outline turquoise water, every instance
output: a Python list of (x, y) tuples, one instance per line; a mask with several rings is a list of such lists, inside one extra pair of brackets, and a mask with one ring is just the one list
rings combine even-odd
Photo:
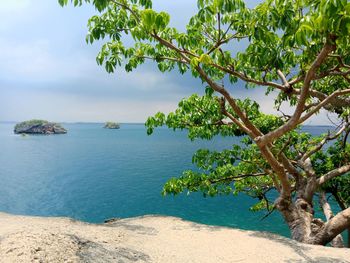
[[(255, 201), (245, 196), (223, 196), (212, 198), (206, 198), (197, 193), (186, 195), (162, 197), (160, 193), (163, 185), (170, 177), (179, 176), (183, 170), (192, 167), (191, 161), (192, 155), (199, 148), (221, 149), (230, 147), (238, 138), (217, 138), (212, 141), (200, 141), (190, 142), (186, 136), (186, 132), (174, 132), (165, 128), (157, 129), (154, 135), (147, 136), (143, 124), (124, 124), (120, 130), (112, 130), (102, 129), (102, 124), (64, 124), (69, 131), (67, 135), (44, 136), (17, 136), (12, 133), (14, 123), (0, 123), (0, 145), (1, 149), (0, 162), (0, 210), (8, 213), (44, 216), (66, 216), (85, 221), (98, 223), (110, 218), (121, 218), (152, 214), (170, 215), (201, 223), (255, 230), (266, 230), (288, 236), (288, 230), (278, 213), (272, 214), (268, 219), (262, 220), (264, 213), (251, 213), (248, 208)], [(324, 127), (312, 127), (313, 134), (324, 131)]]

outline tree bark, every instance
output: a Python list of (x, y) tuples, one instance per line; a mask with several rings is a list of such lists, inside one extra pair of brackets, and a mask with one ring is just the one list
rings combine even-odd
[[(341, 200), (336, 190), (332, 191), (331, 192), (338, 204), (341, 209), (343, 210), (347, 209), (347, 207), (345, 203)], [(348, 236), (347, 243), (347, 247), (350, 248), (350, 225), (347, 230)]]
[[(327, 222), (334, 217), (334, 215), (330, 206), (327, 200), (326, 195), (324, 191), (321, 191), (320, 194), (319, 199), (320, 205), (323, 211), (326, 218)], [(341, 234), (339, 234), (331, 241), (331, 245), (334, 247), (343, 248), (344, 246), (344, 242), (342, 237)]]
[(349, 228), (350, 224), (350, 208), (348, 208), (339, 213), (328, 221), (313, 238), (313, 242), (314, 244), (325, 245), (333, 240), (334, 238), (345, 230)]
[(302, 198), (298, 198), (294, 203), (281, 197), (276, 200), (276, 207), (281, 213), (284, 219), (288, 225), (291, 232), (291, 237), (295, 240), (304, 243), (310, 243), (310, 236), (312, 235), (312, 231), (313, 211), (311, 206)]
[(314, 217), (314, 211), (311, 203), (302, 198), (299, 198), (294, 202), (280, 196), (275, 203), (276, 207), (282, 215), (290, 230), (292, 239), (293, 239), (299, 242), (316, 245), (325, 245), (331, 242), (333, 246), (340, 247), (344, 247), (340, 234), (349, 228), (350, 224), (350, 208), (347, 209), (339, 213), (335, 216), (331, 213), (330, 207), (327, 206), (328, 202), (325, 202), (323, 208), (325, 212), (327, 219), (326, 223), (319, 219)]

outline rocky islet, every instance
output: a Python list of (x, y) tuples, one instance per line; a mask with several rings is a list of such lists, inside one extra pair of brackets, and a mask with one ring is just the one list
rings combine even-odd
[(42, 134), (46, 135), (55, 134), (66, 134), (67, 130), (59, 124), (53, 122), (49, 122), (45, 120), (29, 120), (31, 121), (26, 121), (16, 124), (14, 128), (14, 133), (17, 134)]

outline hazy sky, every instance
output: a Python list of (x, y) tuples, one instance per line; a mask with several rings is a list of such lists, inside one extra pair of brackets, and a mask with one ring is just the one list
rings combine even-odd
[[(89, 5), (77, 8), (70, 6), (61, 8), (56, 0), (1, 0), (0, 11), (1, 22), (0, 27), (0, 121), (19, 121), (34, 118), (39, 118), (62, 122), (87, 121), (102, 121), (113, 120), (121, 122), (144, 122), (148, 116), (160, 111), (168, 112), (175, 109), (179, 100), (195, 92), (201, 93), (203, 89), (199, 80), (195, 80), (189, 76), (182, 76), (176, 73), (160, 73), (153, 64), (143, 65), (136, 71), (126, 74), (121, 68), (114, 74), (106, 73), (103, 68), (96, 64), (95, 58), (100, 46), (98, 43), (92, 46), (85, 43), (85, 38), (87, 31), (87, 19), (97, 12)], [(164, 10), (170, 12), (172, 16), (171, 24), (181, 28), (196, 10), (196, 0), (155, 0), (154, 7), (158, 10)], [(261, 102), (265, 111), (273, 112), (272, 101), (265, 98), (262, 91), (255, 90), (248, 95)], [(312, 124), (326, 123), (327, 117), (321, 115), (314, 120)], [(240, 88), (236, 90), (240, 98), (246, 91)], [(249, 1), (251, 4), (258, 1)]]

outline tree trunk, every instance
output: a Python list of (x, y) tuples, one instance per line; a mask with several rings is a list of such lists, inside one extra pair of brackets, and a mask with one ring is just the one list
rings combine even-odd
[(325, 245), (330, 242), (350, 226), (350, 208), (341, 212), (329, 219), (326, 223), (319, 219), (314, 217), (313, 206), (302, 198), (298, 198), (295, 202), (279, 197), (275, 203), (277, 208), (280, 212), (288, 225), (291, 232), (292, 239), (304, 243), (316, 245)]
[(310, 238), (312, 231), (312, 226), (311, 228), (313, 217), (312, 210), (310, 205), (304, 200), (300, 198), (294, 203), (291, 201), (280, 198), (276, 200), (276, 207), (281, 213), (289, 227), (291, 234), (292, 239), (304, 243), (310, 243)]

